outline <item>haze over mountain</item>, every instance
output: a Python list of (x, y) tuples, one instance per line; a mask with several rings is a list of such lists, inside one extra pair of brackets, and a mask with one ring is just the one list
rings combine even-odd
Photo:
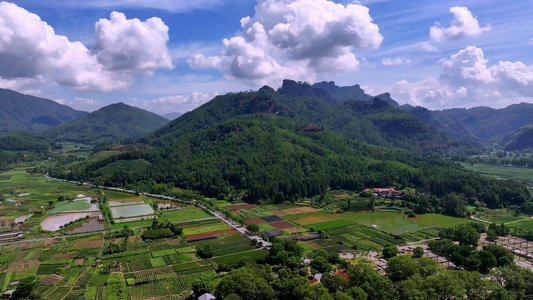
[(162, 115), (163, 117), (171, 121), (179, 117), (184, 114), (177, 112), (171, 112), (173, 113), (169, 113)]
[(35, 133), (41, 132), (53, 126), (55, 126), (67, 121), (87, 115), (89, 113), (75, 110), (65, 105), (62, 105), (51, 100), (22, 94), (11, 90), (4, 89), (0, 89), (0, 134), (23, 131), (27, 131)]
[(476, 107), (468, 109), (452, 109), (431, 111), (421, 107), (414, 107), (404, 106), (403, 108), (435, 127), (446, 133), (450, 136), (460, 140), (465, 143), (477, 145), (481, 145), (488, 142), (495, 144), (500, 142), (503, 137), (533, 123), (533, 104), (525, 103), (511, 105), (505, 108), (497, 109), (486, 107)]
[(126, 140), (138, 138), (166, 124), (168, 120), (158, 115), (139, 108), (129, 106), (123, 103), (116, 103), (100, 109), (81, 118), (70, 121), (47, 130), (42, 134), (58, 141), (66, 141), (82, 143), (106, 142), (117, 143)]
[(533, 125), (530, 125), (521, 129), (513, 134), (507, 136), (503, 138), (501, 144), (505, 145), (504, 149), (507, 151), (523, 150), (526, 149), (533, 150)]

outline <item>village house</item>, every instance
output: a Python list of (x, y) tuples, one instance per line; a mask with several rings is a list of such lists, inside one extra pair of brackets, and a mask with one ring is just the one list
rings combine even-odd
[(382, 196), (397, 197), (401, 196), (401, 192), (395, 189), (391, 188), (374, 188), (374, 194), (378, 196)]

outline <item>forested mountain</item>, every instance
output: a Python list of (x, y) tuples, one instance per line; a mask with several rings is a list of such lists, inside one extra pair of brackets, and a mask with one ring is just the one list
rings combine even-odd
[(390, 147), (398, 147), (425, 154), (439, 153), (448, 154), (458, 149), (460, 144), (445, 135), (408, 112), (390, 106), (387, 102), (387, 94), (383, 95), (386, 100), (376, 97), (369, 101), (352, 100), (338, 101), (326, 91), (320, 88), (314, 88), (308, 84), (285, 80), (283, 85), (278, 91), (266, 86), (255, 92), (231, 93), (217, 97), (193, 111), (186, 114), (139, 140), (157, 146), (167, 145), (181, 135), (203, 129), (240, 115), (266, 113), (289, 117), (299, 122), (303, 122), (320, 127), (326, 128), (351, 139), (362, 141), (372, 144)]
[(42, 134), (48, 137), (53, 138), (57, 141), (66, 141), (82, 143), (107, 142), (111, 142), (115, 143), (125, 140), (138, 138), (168, 123), (168, 120), (156, 114), (137, 108), (129, 106), (123, 103), (116, 103), (100, 109), (84, 117), (70, 121), (52, 128)]
[(87, 112), (78, 111), (50, 100), (22, 94), (8, 89), (0, 89), (0, 135), (13, 132), (26, 131), (37, 133), (67, 121), (87, 115)]
[[(306, 122), (297, 122), (293, 119), (272, 114), (255, 114), (238, 116), (196, 132), (184, 134), (163, 148), (156, 148), (145, 151), (126, 153), (76, 167), (69, 171), (58, 168), (52, 171), (53, 175), (70, 179), (88, 181), (107, 185), (122, 186), (148, 191), (160, 189), (161, 185), (201, 191), (204, 195), (222, 198), (238, 195), (248, 201), (270, 200), (274, 201), (291, 200), (323, 194), (329, 189), (361, 190), (365, 187), (395, 186), (399, 188), (412, 187), (439, 197), (451, 197), (455, 194), (462, 194), (469, 203), (482, 202), (491, 207), (502, 205), (519, 205), (530, 199), (529, 191), (523, 185), (510, 181), (499, 181), (482, 177), (464, 169), (460, 165), (437, 159), (424, 159), (410, 152), (379, 147), (348, 139), (331, 131), (308, 126)], [(133, 172), (109, 172), (109, 166), (143, 161), (143, 167)], [(446, 205), (465, 205), (460, 201), (453, 200)]]
[(502, 142), (505, 146), (505, 151), (511, 151), (527, 149), (533, 149), (533, 125), (530, 125), (507, 137), (502, 140)]
[(456, 108), (452, 109), (431, 111), (421, 107), (403, 106), (401, 107), (416, 115), (416, 116), (446, 133), (452, 137), (462, 141), (476, 145), (480, 145), (487, 142), (494, 143), (499, 143), (503, 137), (524, 127), (533, 123), (533, 104), (522, 103), (512, 105), (502, 109), (495, 109), (487, 107), (478, 107), (467, 109)]
[(27, 132), (19, 132), (17, 133), (13, 133), (2, 136), (0, 136), (0, 150), (13, 151), (31, 151), (41, 153), (45, 153), (51, 150), (60, 147), (55, 141), (45, 137), (37, 135)]

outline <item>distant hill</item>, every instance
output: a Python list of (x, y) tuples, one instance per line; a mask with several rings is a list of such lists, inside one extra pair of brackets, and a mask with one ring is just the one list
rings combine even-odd
[(511, 151), (529, 149), (533, 149), (533, 124), (520, 130), (514, 134), (509, 136), (508, 138), (504, 138), (501, 142), (505, 144), (505, 151)]
[(126, 140), (134, 139), (144, 135), (168, 123), (168, 120), (158, 115), (139, 108), (129, 106), (123, 103), (117, 103), (102, 108), (81, 118), (70, 121), (51, 128), (42, 134), (48, 137), (53, 138), (57, 141), (66, 141), (82, 143), (107, 142), (115, 143)]
[(59, 147), (55, 141), (45, 137), (37, 135), (27, 132), (17, 132), (1, 136), (0, 137), (0, 150), (11, 151), (31, 151), (41, 153), (46, 153), (46, 152)]
[(393, 107), (386, 101), (391, 97), (386, 95), (372, 98), (371, 101), (346, 100), (342, 102), (336, 100), (327, 92), (320, 88), (315, 88), (306, 83), (284, 80), (283, 85), (278, 91), (266, 86), (255, 92), (230, 93), (225, 95), (218, 96), (209, 102), (173, 121), (139, 140), (155, 146), (162, 146), (170, 143), (181, 135), (197, 131), (240, 115), (265, 113), (288, 117), (300, 122), (304, 122), (331, 130), (348, 138), (386, 147), (398, 147), (424, 154), (439, 153), (446, 154), (459, 147), (459, 143), (453, 140), (410, 113)]
[(182, 114), (183, 113), (175, 112), (171, 112), (173, 113), (169, 113), (162, 115), (163, 117), (171, 121), (181, 116)]
[(51, 100), (22, 94), (8, 89), (0, 89), (0, 135), (13, 132), (26, 131), (37, 133), (75, 118), (83, 117), (89, 113), (78, 111), (64, 105), (62, 105)]
[(495, 109), (487, 107), (476, 107), (468, 109), (459, 108), (431, 111), (421, 107), (401, 106), (403, 108), (452, 137), (462, 141), (477, 145), (485, 143), (499, 143), (503, 137), (524, 127), (533, 123), (533, 104), (525, 103), (511, 105), (501, 109)]

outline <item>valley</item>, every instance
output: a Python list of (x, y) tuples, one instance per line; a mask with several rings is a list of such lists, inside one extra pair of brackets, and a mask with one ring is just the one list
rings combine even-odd
[[(361, 299), (403, 299), (401, 285), (392, 282), (408, 282), (427, 294), (432, 290), (421, 281), (413, 284), (414, 277), (402, 277), (397, 268), (415, 268), (423, 278), (462, 287), (456, 295), (461, 296), (469, 281), (456, 281), (466, 275), (477, 284), (478, 293), (491, 294), (494, 290), (518, 293), (483, 277), (498, 272), (511, 272), (505, 276), (528, 276), (533, 264), (530, 243), (533, 239), (530, 157), (527, 149), (510, 152), (488, 141), (481, 148), (428, 124), (384, 94), (374, 97), (364, 94), (359, 86), (339, 87), (330, 82), (313, 85), (287, 80), (277, 91), (265, 85), (261, 90), (222, 95), (171, 122), (123, 104), (116, 104), (45, 130), (42, 134), (16, 132), (1, 136), (0, 203), (0, 285), (4, 291), (15, 291), (31, 279), (33, 296), (43, 299), (188, 299), (206, 292), (222, 297), (235, 293), (251, 279), (262, 283), (248, 288), (255, 293), (290, 294), (297, 290), (306, 295), (321, 293), (328, 299), (332, 295), (365, 293)], [(359, 95), (359, 99), (350, 99), (349, 94)], [(359, 277), (362, 269), (368, 277)]]

